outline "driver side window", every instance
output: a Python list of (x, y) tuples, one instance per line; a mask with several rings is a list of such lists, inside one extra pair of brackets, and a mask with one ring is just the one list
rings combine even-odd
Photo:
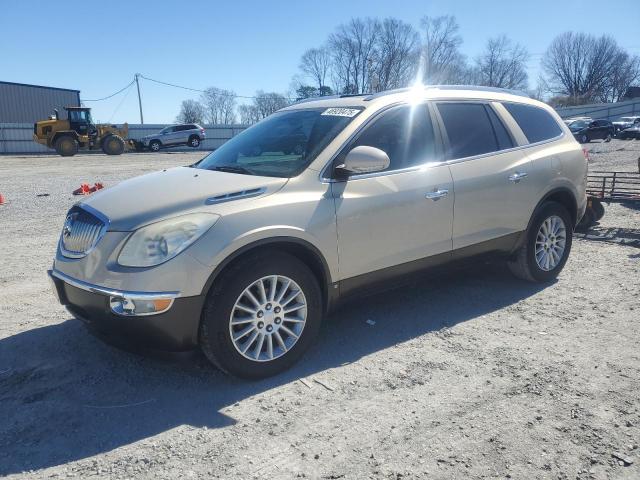
[(422, 164), (436, 160), (436, 147), (433, 126), (426, 105), (405, 105), (392, 108), (383, 113), (362, 131), (352, 144), (348, 146), (347, 152), (358, 146), (368, 146), (377, 148), (384, 151), (389, 156), (390, 164), (386, 171), (392, 171)]

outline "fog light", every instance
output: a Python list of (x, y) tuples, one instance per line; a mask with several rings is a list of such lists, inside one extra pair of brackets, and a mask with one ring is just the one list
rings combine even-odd
[(135, 316), (159, 314), (168, 310), (171, 306), (173, 302), (172, 298), (149, 299), (118, 297), (111, 296), (110, 299), (110, 307), (113, 312), (119, 315), (128, 316)]

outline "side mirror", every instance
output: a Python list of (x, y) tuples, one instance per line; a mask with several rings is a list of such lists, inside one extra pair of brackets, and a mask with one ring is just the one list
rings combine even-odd
[(350, 151), (346, 156), (343, 164), (336, 167), (336, 171), (345, 176), (352, 174), (361, 174), (372, 173), (382, 171), (389, 167), (390, 160), (387, 154), (382, 150), (374, 147), (366, 146), (357, 146)]

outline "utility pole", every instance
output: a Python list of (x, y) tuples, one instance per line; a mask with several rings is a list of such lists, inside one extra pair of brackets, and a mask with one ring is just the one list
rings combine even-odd
[(137, 88), (138, 98), (139, 103), (140, 121), (141, 124), (144, 124), (142, 107), (139, 83), (139, 78), (140, 74), (136, 73), (134, 76)]

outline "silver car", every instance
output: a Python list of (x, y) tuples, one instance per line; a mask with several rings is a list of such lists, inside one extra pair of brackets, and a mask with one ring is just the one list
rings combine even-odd
[(93, 330), (120, 342), (176, 351), (199, 348), (222, 370), (241, 377), (258, 378), (275, 374), (292, 365), (313, 342), (325, 314), (347, 299), (371, 292), (374, 285), (394, 285), (427, 268), (485, 254), (506, 260), (514, 275), (532, 282), (550, 282), (560, 273), (571, 251), (573, 228), (585, 212), (587, 162), (583, 151), (556, 113), (545, 104), (504, 91), (466, 87), (423, 87), (375, 94), (315, 99), (286, 107), (238, 135), (194, 165), (165, 170), (135, 178), (96, 193), (72, 207), (67, 215), (50, 275), (60, 302)]
[(185, 145), (194, 148), (199, 147), (206, 137), (205, 129), (197, 124), (182, 124), (169, 126), (164, 128), (156, 134), (144, 136), (136, 142), (140, 149), (147, 148), (152, 151), (156, 152), (163, 148)]

